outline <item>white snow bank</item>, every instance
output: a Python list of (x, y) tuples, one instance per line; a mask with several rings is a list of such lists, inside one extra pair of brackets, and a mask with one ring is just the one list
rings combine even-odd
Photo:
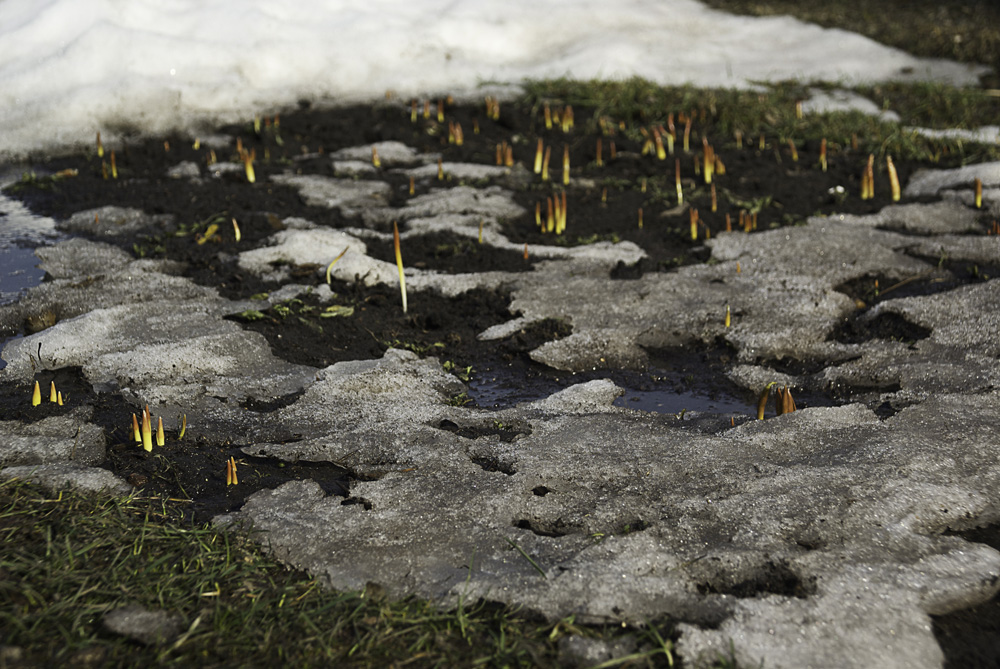
[(711, 10), (692, 0), (302, 0), (291, 4), (262, 0), (0, 0), (0, 157), (66, 144), (90, 143), (99, 129), (111, 140), (117, 131), (191, 129), (200, 121), (233, 121), (292, 104), (302, 98), (342, 101), (372, 98), (391, 90), (403, 97), (436, 92), (462, 92), (485, 80), (512, 82), (541, 77), (616, 78), (638, 75), (663, 83), (695, 82), (707, 86), (741, 86), (752, 80), (798, 78), (834, 80), (886, 79), (908, 72), (911, 77), (973, 82), (978, 70), (952, 63), (921, 60), (844, 31), (824, 29), (788, 18), (739, 18)]

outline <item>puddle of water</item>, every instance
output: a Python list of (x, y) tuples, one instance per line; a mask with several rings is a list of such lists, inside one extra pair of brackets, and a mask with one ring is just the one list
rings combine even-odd
[[(0, 306), (15, 302), (26, 293), (29, 288), (40, 284), (46, 272), (38, 267), (39, 259), (34, 253), (34, 249), (17, 246), (4, 246), (0, 239)], [(0, 228), (5, 220), (0, 216)]]
[(572, 374), (561, 378), (533, 378), (529, 380), (497, 377), (475, 378), (468, 384), (468, 395), (479, 407), (489, 409), (500, 409), (512, 407), (520, 403), (542, 399), (573, 384), (582, 383), (597, 378), (610, 378), (626, 392), (614, 400), (614, 406), (663, 414), (678, 414), (683, 411), (725, 414), (756, 414), (756, 408), (743, 399), (720, 393), (710, 396), (704, 392), (679, 390), (672, 384), (666, 384), (660, 388), (635, 389), (629, 382), (629, 374), (624, 372), (618, 375), (612, 373), (603, 375)]
[[(3, 189), (20, 178), (20, 171), (12, 167), (0, 172), (0, 306), (15, 302), (25, 295), (29, 289), (41, 283), (46, 273), (38, 267), (40, 261), (34, 252), (36, 248), (54, 243), (66, 237), (57, 231), (54, 219), (34, 215), (20, 202), (3, 193)], [(0, 339), (0, 353), (8, 342), (22, 335)], [(0, 370), (6, 366), (6, 362), (0, 359)]]
[(663, 414), (678, 414), (683, 411), (728, 414), (755, 414), (757, 409), (741, 399), (720, 396), (710, 397), (695, 392), (683, 392), (679, 393), (672, 389), (656, 390), (633, 390), (626, 388), (625, 394), (614, 401), (615, 406)]
[(495, 376), (478, 376), (468, 383), (468, 397), (478, 406), (485, 409), (502, 409), (509, 408), (521, 403), (542, 399), (570, 385), (545, 378), (534, 379), (526, 383), (518, 383), (515, 379)]
[(6, 171), (0, 171), (0, 305), (16, 301), (27, 289), (40, 283), (45, 273), (38, 268), (39, 259), (33, 254), (36, 247), (52, 244), (65, 236), (57, 231), (54, 219), (34, 215), (20, 202), (3, 193), (3, 189), (17, 181), (21, 175), (9, 167)]

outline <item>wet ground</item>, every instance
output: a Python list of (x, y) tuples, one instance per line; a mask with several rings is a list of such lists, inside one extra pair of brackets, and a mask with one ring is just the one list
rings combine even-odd
[[(521, 184), (514, 197), (528, 213), (504, 222), (504, 233), (514, 243), (578, 246), (596, 241), (634, 241), (649, 256), (632, 266), (621, 265), (611, 275), (624, 281), (705, 260), (709, 255), (703, 239), (741, 224), (752, 232), (804, 222), (807, 217), (835, 213), (874, 213), (891, 203), (885, 175), (879, 173), (874, 199), (847, 198), (844, 191), (856, 192), (867, 155), (849, 145), (830, 141), (826, 171), (821, 169), (819, 142), (796, 146), (749, 132), (739, 146), (736, 138), (718, 135), (710, 109), (694, 109), (675, 117), (675, 154), (658, 160), (651, 133), (654, 124), (635, 125), (635, 119), (596, 118), (592, 109), (576, 108), (571, 132), (564, 132), (557, 121), (564, 108), (554, 101), (549, 112), (557, 119), (548, 129), (542, 108), (504, 104), (498, 121), (481, 105), (453, 106), (444, 102), (448, 123), (435, 119), (439, 101), (427, 101), (431, 111), (427, 119), (420, 101), (415, 122), (408, 105), (386, 104), (321, 110), (303, 101), (299, 109), (253, 124), (220, 128), (219, 133), (238, 139), (245, 152), (254, 152), (255, 183), (247, 183), (235, 139), (214, 149), (187, 136), (138, 141), (83, 153), (41, 159), (4, 192), (37, 214), (60, 221), (77, 212), (113, 204), (173, 219), (148, 229), (103, 238), (137, 257), (165, 258), (183, 263), (183, 274), (231, 299), (263, 298), (281, 285), (264, 281), (238, 267), (235, 254), (264, 245), (290, 216), (325, 226), (390, 232), (388, 224), (366, 224), (362, 218), (305, 203), (296, 190), (270, 181), (268, 176), (293, 172), (334, 176), (330, 153), (348, 147), (396, 139), (425, 154), (440, 154), (445, 163), (497, 164), (497, 154), (510, 146), (515, 163), (533, 169), (538, 141), (552, 149), (548, 181)], [(277, 356), (294, 363), (324, 368), (339, 361), (380, 357), (390, 346), (440, 358), (469, 390), (453, 401), (483, 408), (505, 408), (593, 378), (610, 378), (627, 391), (617, 402), (620, 406), (678, 415), (695, 410), (747, 416), (755, 413), (756, 399), (724, 377), (731, 355), (722, 341), (717, 346), (651, 352), (648, 368), (562, 373), (532, 361), (527, 354), (544, 343), (572, 333), (572, 323), (544, 320), (499, 341), (479, 341), (476, 335), (510, 319), (509, 294), (480, 288), (449, 299), (431, 292), (410, 292), (408, 314), (401, 311), (398, 290), (333, 280), (336, 306), (347, 308), (332, 316), (330, 307), (307, 295), (231, 317), (244, 327), (262, 333)], [(119, 448), (112, 448), (109, 467), (160, 494), (197, 499), (208, 515), (239, 505), (196, 484), (198, 461), (186, 465), (181, 451), (172, 464), (135, 452), (124, 432), (129, 412), (98, 411), (97, 418)], [(922, 334), (901, 318), (861, 324), (865, 310), (889, 297), (931, 293), (995, 275), (998, 267), (949, 267), (948, 281), (932, 275), (897, 285), (886, 277), (870, 276), (838, 288), (859, 302), (858, 316), (832, 335), (844, 341), (864, 341), (867, 337), (914, 339)], [(455, 274), (480, 271), (531, 272), (535, 259), (446, 231), (408, 237), (401, 250), (405, 266)], [(377, 169), (355, 176), (393, 184), (390, 204), (403, 205), (410, 196), (410, 183), (398, 170)], [(167, 176), (179, 164), (230, 161), (236, 168), (199, 179)], [(561, 235), (544, 230), (549, 198), (566, 198), (567, 228)], [(798, 406), (828, 406), (853, 399), (851, 394), (800, 390)], [(447, 174), (413, 181), (413, 195), (458, 185)], [(291, 280), (310, 286), (322, 284), (320, 267), (313, 265), (292, 266)], [(719, 158), (711, 186), (702, 175), (706, 142)], [(369, 242), (369, 256), (393, 262), (391, 242)], [(26, 389), (4, 388), (5, 404), (15, 415)], [(57, 322), (58, 313), (40, 322), (25, 322), (16, 337)], [(449, 123), (461, 124), (464, 138), (462, 145), (448, 141)], [(896, 160), (902, 183), (920, 164)], [(79, 378), (72, 380), (75, 401), (91, 393)], [(563, 151), (568, 151), (572, 179), (563, 185)], [(683, 204), (677, 205), (675, 169), (679, 164)], [(260, 488), (273, 480), (258, 462)], [(690, 121), (689, 151), (683, 149), (683, 127)], [(241, 237), (238, 243), (230, 221), (238, 220)], [(27, 266), (18, 270), (27, 277), (41, 271)], [(692, 210), (698, 210), (695, 234), (692, 234)], [(240, 499), (254, 487), (241, 487)], [(534, 214), (539, 205), (543, 227)]]
[[(602, 241), (632, 241), (649, 256), (634, 266), (619, 266), (612, 275), (623, 281), (707, 260), (704, 238), (731, 229), (763, 230), (802, 223), (807, 217), (835, 213), (875, 213), (891, 202), (884, 174), (878, 176), (874, 199), (845, 198), (844, 191), (856, 193), (868, 154), (831, 141), (826, 172), (819, 168), (819, 143), (797, 145), (748, 133), (743, 145), (717, 133), (710, 109), (689, 110), (691, 150), (660, 160), (643, 152), (645, 140), (629, 119), (593, 119), (592, 110), (577, 108), (575, 130), (546, 129), (542, 110), (508, 104), (494, 121), (483, 106), (446, 106), (449, 120), (463, 126), (464, 144), (448, 143), (449, 125), (419, 114), (414, 122), (408, 105), (393, 104), (324, 110), (305, 104), (274, 119), (219, 129), (254, 154), (255, 183), (249, 183), (242, 167), (200, 179), (170, 177), (167, 172), (185, 162), (240, 161), (234, 143), (195, 146), (195, 137), (170, 137), (136, 141), (115, 148), (114, 177), (108, 146), (102, 158), (94, 151), (38, 160), (32, 173), (6, 190), (37, 214), (61, 221), (80, 211), (113, 204), (173, 218), (137, 232), (101, 238), (138, 257), (163, 258), (182, 263), (182, 274), (230, 299), (253, 300), (282, 288), (239, 268), (235, 254), (261, 246), (293, 216), (334, 228), (355, 227), (387, 234), (392, 226), (305, 203), (297, 191), (268, 179), (287, 171), (334, 176), (330, 152), (379, 141), (399, 140), (423, 153), (440, 153), (445, 163), (495, 164), (498, 148), (512, 147), (514, 162), (531, 172), (538, 140), (552, 149), (550, 181), (514, 184), (517, 202), (529, 213), (503, 222), (503, 232), (514, 244), (573, 246)], [(406, 314), (394, 288), (333, 280), (333, 306), (308, 294), (231, 316), (240, 326), (264, 334), (277, 357), (322, 369), (340, 361), (378, 358), (391, 346), (438, 358), (468, 389), (452, 398), (456, 404), (500, 410), (593, 378), (609, 378), (626, 390), (618, 405), (683, 417), (688, 411), (722, 414), (735, 425), (756, 414), (756, 399), (725, 377), (733, 355), (724, 343), (650, 352), (646, 367), (573, 373), (553, 370), (530, 359), (532, 349), (572, 333), (572, 322), (545, 319), (499, 340), (481, 341), (476, 335), (513, 317), (505, 291), (477, 289), (449, 298), (430, 292), (411, 292)], [(198, 520), (239, 508), (248, 495), (293, 479), (314, 479), (329, 493), (349, 497), (350, 472), (331, 463), (289, 462), (246, 456), (237, 444), (169, 434), (165, 447), (148, 453), (137, 447), (131, 433), (132, 407), (118, 393), (96, 393), (76, 367), (36, 375), (44, 389), (52, 382), (64, 392), (65, 406), (45, 404), (28, 414), (29, 388), (0, 382), (0, 407), (7, 418), (25, 421), (89, 406), (108, 439), (107, 467), (148, 494), (188, 500)], [(947, 276), (932, 273), (901, 284), (876, 274), (837, 288), (857, 302), (858, 312), (830, 336), (851, 343), (877, 338), (915, 341), (929, 333), (892, 314), (866, 322), (861, 316), (889, 297), (930, 294), (996, 276), (1000, 266), (946, 266)], [(482, 271), (531, 272), (538, 259), (440, 231), (406, 238), (401, 250), (405, 266), (456, 274)], [(796, 389), (798, 407), (843, 404), (858, 398), (864, 390)], [(411, 196), (408, 178), (381, 167), (356, 178), (391, 183), (391, 204), (401, 205)], [(561, 235), (539, 229), (535, 205), (545, 223), (549, 199), (566, 197), (567, 230)], [(981, 621), (961, 614), (939, 619), (939, 633), (956, 640)], [(323, 268), (303, 264), (290, 267), (294, 282), (320, 288)], [(446, 175), (414, 180), (414, 196), (458, 184)], [(231, 456), (239, 460), (240, 486), (227, 486), (218, 464)], [(710, 187), (703, 178), (706, 142), (722, 160)], [(60, 313), (0, 334), (8, 339), (57, 323)], [(395, 252), (389, 242), (369, 242), (370, 256), (392, 262)], [(265, 418), (283, 402), (250, 400), (244, 408)], [(900, 160), (896, 162), (902, 182), (921, 165)], [(572, 166), (569, 185), (562, 183), (564, 149)], [(685, 204), (677, 204), (677, 159)], [(781, 592), (786, 577), (778, 566), (773, 579)], [(241, 239), (236, 240), (231, 220), (238, 220)], [(4, 279), (4, 294), (19, 288)], [(692, 209), (699, 211), (692, 234)], [(986, 235), (990, 221), (978, 221)], [(628, 133), (617, 123), (628, 120)]]

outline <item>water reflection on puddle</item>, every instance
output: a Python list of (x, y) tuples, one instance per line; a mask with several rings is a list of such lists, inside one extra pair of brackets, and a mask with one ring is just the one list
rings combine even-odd
[(53, 244), (64, 236), (56, 230), (55, 220), (47, 217), (36, 216), (19, 201), (5, 194), (3, 190), (20, 179), (20, 171), (16, 168), (0, 168), (0, 305), (16, 301), (31, 287), (38, 285), (44, 276), (44, 271), (38, 268), (39, 260), (33, 252), (36, 247)]
[(34, 248), (53, 243), (61, 236), (55, 227), (55, 222), (50, 218), (33, 215), (21, 202), (7, 196), (2, 190), (17, 180), (17, 176), (10, 171), (0, 174), (0, 305), (15, 301), (31, 287), (40, 284), (45, 272), (38, 268), (39, 260), (34, 254)]
[(722, 396), (710, 397), (697, 393), (679, 393), (673, 389), (655, 390), (650, 391), (625, 389), (625, 394), (614, 401), (614, 406), (665, 414), (678, 414), (683, 411), (689, 412), (693, 411), (724, 414), (737, 413), (748, 414), (757, 412), (755, 408), (741, 399)]
[[(0, 171), (0, 306), (18, 301), (30, 288), (41, 284), (46, 272), (38, 267), (40, 261), (34, 252), (35, 248), (53, 243), (63, 236), (55, 229), (55, 223), (51, 218), (36, 216), (18, 201), (7, 196), (2, 190), (20, 178), (20, 172), (9, 168), (5, 171)], [(8, 338), (0, 338), (0, 353), (6, 343), (20, 335)], [(7, 365), (0, 358), (0, 370)]]
[[(17, 301), (29, 288), (40, 284), (45, 274), (44, 270), (38, 267), (39, 259), (34, 253), (34, 249), (17, 246), (5, 246), (0, 238), (0, 306)], [(0, 227), (5, 219), (0, 216)]]
[[(645, 388), (641, 390), (630, 387), (629, 374), (622, 374), (623, 378), (609, 377), (626, 392), (614, 400), (614, 406), (664, 414), (679, 414), (683, 412), (697, 412), (727, 414), (755, 414), (757, 409), (744, 399), (722, 393), (710, 395), (704, 392), (678, 390), (674, 384), (666, 384), (661, 388), (650, 388), (648, 382), (644, 384)], [(517, 379), (513, 378), (474, 378), (468, 385), (468, 396), (478, 407), (486, 409), (505, 409), (524, 402), (541, 400), (571, 385), (588, 381), (602, 376), (571, 375), (562, 379), (548, 378)]]

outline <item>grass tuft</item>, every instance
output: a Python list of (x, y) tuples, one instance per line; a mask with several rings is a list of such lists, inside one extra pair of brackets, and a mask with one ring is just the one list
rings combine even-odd
[[(611, 641), (626, 634), (640, 641), (639, 652), (622, 659), (630, 666), (672, 666), (671, 641), (657, 625), (636, 629), (584, 627), (569, 618), (550, 625), (506, 608), (483, 602), (457, 602), (457, 610), (443, 611), (420, 599), (389, 602), (374, 585), (368, 593), (331, 592), (305, 573), (291, 571), (263, 554), (248, 534), (194, 525), (183, 515), (183, 505), (159, 499), (90, 497), (70, 492), (48, 494), (36, 486), (16, 479), (0, 484), (0, 533), (5, 549), (0, 559), (0, 628), (5, 629), (2, 648), (5, 660), (26, 665), (136, 666), (146, 664), (170, 666), (386, 666), (405, 663), (420, 666), (560, 666), (559, 639), (571, 634)], [(101, 623), (106, 613), (131, 604), (180, 617), (181, 633), (161, 644), (145, 645), (108, 631)]]
[[(770, 141), (794, 137), (797, 142), (819, 142), (828, 137), (831, 145), (849, 146), (852, 136), (858, 136), (861, 150), (875, 154), (880, 161), (890, 154), (898, 158), (939, 163), (945, 167), (1000, 159), (1000, 146), (967, 142), (954, 139), (927, 138), (908, 128), (912, 126), (973, 128), (996, 123), (1000, 99), (980, 89), (960, 88), (934, 83), (891, 83), (874, 86), (840, 87), (825, 83), (807, 84), (792, 81), (758, 84), (760, 90), (706, 89), (689, 86), (661, 86), (640, 77), (613, 81), (581, 81), (562, 79), (527, 82), (525, 104), (536, 110), (546, 103), (560, 102), (595, 109), (592, 118), (587, 121), (587, 132), (598, 133), (603, 121), (623, 122), (625, 135), (640, 142), (643, 127), (667, 124), (671, 114), (698, 112), (698, 129), (714, 138), (761, 136)], [(796, 104), (810, 97), (809, 88), (847, 88), (901, 115), (899, 123), (855, 111), (808, 114), (799, 119)]]

